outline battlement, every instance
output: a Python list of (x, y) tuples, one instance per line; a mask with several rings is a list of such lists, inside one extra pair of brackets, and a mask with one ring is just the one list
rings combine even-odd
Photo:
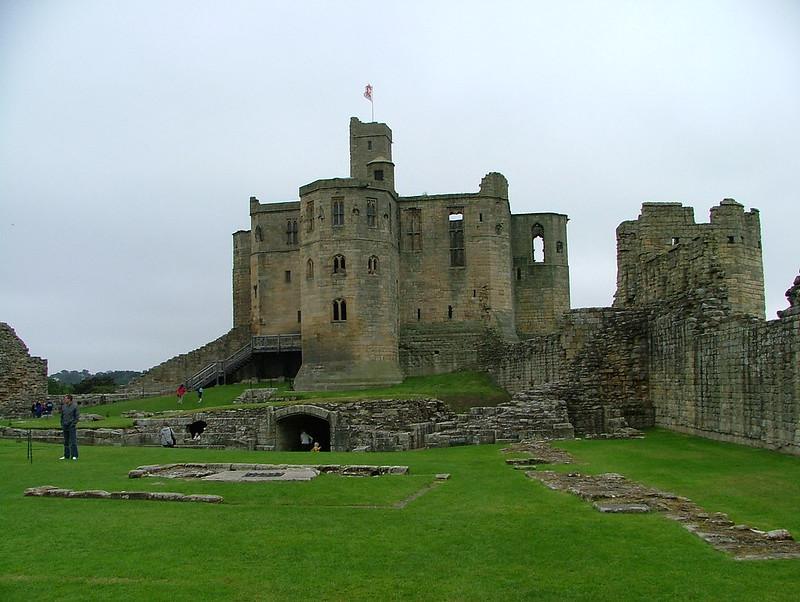
[[(617, 229), (617, 288), (614, 307), (634, 307), (686, 293), (689, 287), (717, 285), (711, 280), (720, 280), (731, 304), (731, 311), (761, 318), (765, 317), (764, 287), (759, 212), (755, 208), (745, 212), (744, 206), (732, 199), (725, 199), (710, 210), (710, 221), (706, 223), (695, 223), (693, 209), (678, 203), (644, 202), (638, 219), (622, 222)], [(709, 248), (712, 252), (680, 249), (687, 246)]]

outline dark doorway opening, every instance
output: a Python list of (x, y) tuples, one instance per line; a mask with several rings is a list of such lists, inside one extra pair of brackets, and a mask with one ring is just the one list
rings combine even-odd
[(330, 451), (330, 426), (327, 420), (308, 414), (296, 414), (277, 420), (277, 451), (302, 451), (301, 434), (304, 431), (312, 437), (314, 442), (318, 442), (323, 451)]

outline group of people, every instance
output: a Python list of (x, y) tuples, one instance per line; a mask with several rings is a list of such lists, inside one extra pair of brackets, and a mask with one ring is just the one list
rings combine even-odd
[(53, 412), (54, 406), (53, 401), (47, 400), (43, 405), (41, 401), (37, 401), (31, 405), (31, 413), (32, 417), (36, 418), (40, 418), (44, 416), (51, 416)]
[[(176, 390), (177, 402), (179, 405), (183, 403), (183, 397), (187, 394), (188, 390), (185, 384), (181, 383)], [(198, 386), (197, 390), (198, 398), (197, 403), (201, 403), (203, 395), (203, 388)]]

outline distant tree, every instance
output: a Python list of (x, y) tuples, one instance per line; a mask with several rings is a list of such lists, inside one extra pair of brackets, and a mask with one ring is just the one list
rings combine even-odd
[(63, 383), (52, 377), (48, 377), (48, 395), (62, 395), (73, 392), (73, 385)]
[(98, 393), (111, 393), (115, 392), (116, 388), (113, 377), (106, 375), (101, 375), (99, 374), (86, 379), (75, 385), (74, 384), (73, 390), (75, 394)]
[(94, 376), (100, 376), (100, 375), (113, 377), (112, 378), (115, 384), (120, 385), (125, 385), (127, 384), (136, 377), (140, 376), (143, 373), (136, 371), (132, 371), (118, 370), (114, 371), (99, 372)]
[(89, 371), (85, 369), (81, 371), (69, 370), (63, 370), (55, 374), (51, 375), (51, 377), (60, 382), (65, 384), (74, 385), (92, 376), (92, 375)]

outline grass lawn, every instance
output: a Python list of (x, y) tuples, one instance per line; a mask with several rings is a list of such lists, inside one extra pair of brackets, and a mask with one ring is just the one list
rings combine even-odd
[[(322, 462), (408, 464), (411, 475), (361, 479), (325, 475), (306, 483), (219, 483), (162, 479), (128, 480), (125, 473), (137, 465), (178, 461), (304, 462), (309, 454), (216, 450), (83, 446), (79, 462), (59, 462), (60, 446), (34, 443), (34, 464), (27, 463), (25, 444), (0, 439), (0, 600), (481, 600), (795, 600), (800, 579), (800, 560), (736, 562), (660, 515), (603, 515), (572, 495), (551, 491), (505, 465), (498, 446), (477, 446), (395, 453), (322, 454)], [(591, 472), (613, 471), (693, 498), (709, 511), (728, 511), (734, 520), (764, 528), (785, 527), (800, 535), (800, 459), (654, 430), (644, 440), (563, 442), (579, 461), (570, 469)], [(22, 492), (26, 487), (46, 484), (72, 488), (135, 489), (222, 494), (226, 501), (221, 505), (135, 501), (24, 498)], [(439, 471), (453, 476), (399, 510), (390, 506), (431, 484)]]
[(479, 406), (495, 406), (510, 399), (509, 394), (503, 389), (495, 385), (487, 374), (479, 372), (455, 372), (446, 374), (410, 377), (399, 384), (388, 387), (358, 390), (312, 392), (292, 391), (286, 394), (304, 400), (345, 400), (415, 397), (433, 397), (443, 401), (456, 412), (461, 412), (470, 407)]

